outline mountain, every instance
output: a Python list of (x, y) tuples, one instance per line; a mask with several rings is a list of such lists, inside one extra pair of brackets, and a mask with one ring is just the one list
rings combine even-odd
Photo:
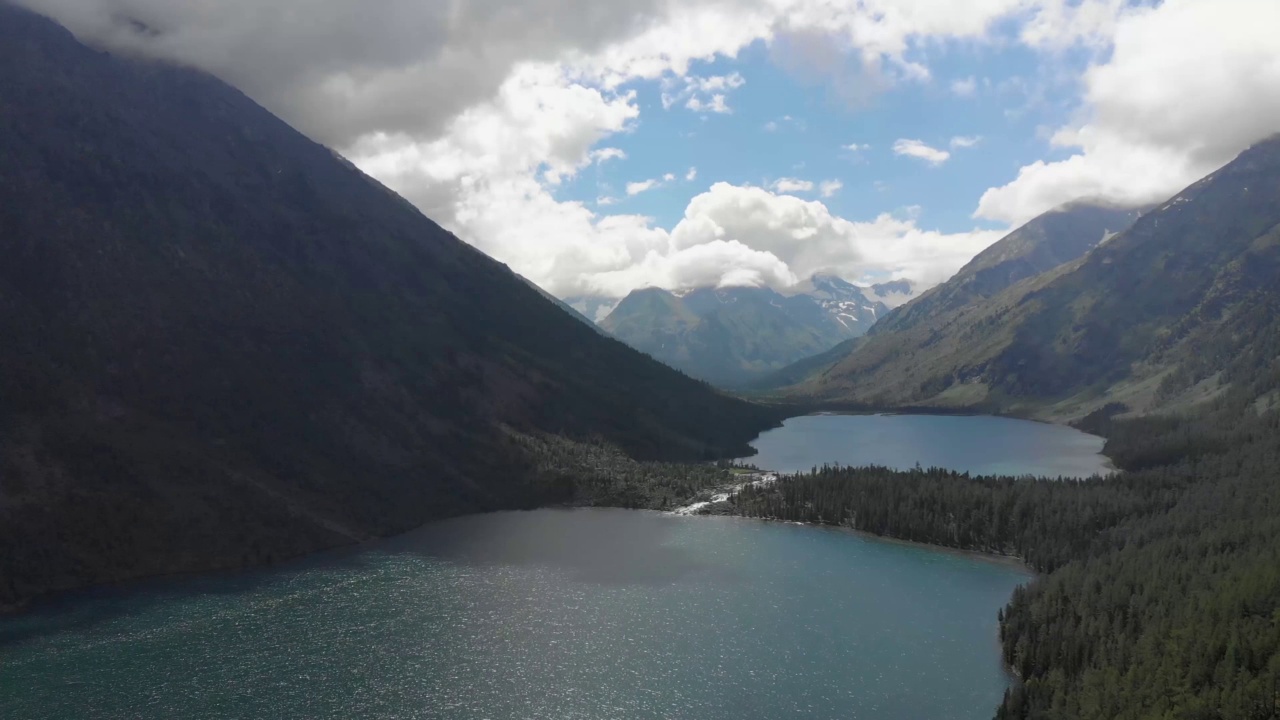
[[(1075, 418), (1105, 407), (1142, 411), (1193, 406), (1234, 388), (1253, 387), (1263, 408), (1273, 402), (1280, 379), (1280, 228), (1280, 139), (1280, 135), (1258, 144), (1077, 259), (1017, 281), (1032, 254), (1022, 253), (1011, 271), (1005, 247), (974, 263), (961, 277), (895, 312), (836, 362), (792, 386), (788, 393), (831, 402), (884, 407), (920, 406), (1013, 412), (1049, 418)], [(1098, 241), (1098, 223), (1083, 223), (1078, 244), (1058, 247), (1082, 247)], [(1011, 280), (1015, 283), (987, 297), (983, 277), (987, 270), (995, 288)]]
[(1025, 279), (1043, 273), (1082, 256), (1111, 236), (1129, 227), (1141, 215), (1138, 209), (1115, 208), (1091, 203), (1075, 203), (1040, 215), (983, 251), (947, 281), (893, 312), (873, 330), (875, 334), (908, 328), (919, 322), (994, 295)]
[(679, 296), (663, 289), (647, 288), (631, 292), (600, 324), (609, 334), (679, 370), (722, 387), (737, 387), (797, 360), (824, 351), (846, 339), (864, 333), (887, 309), (884, 305), (867, 299), (858, 287), (833, 276), (819, 274), (788, 296), (765, 287), (699, 288)]
[[(863, 335), (881, 318), (887, 314), (889, 309), (885, 303), (871, 298), (866, 289), (854, 285), (836, 276), (828, 274), (815, 274), (806, 282), (795, 289), (792, 294), (804, 294), (815, 299), (822, 308), (846, 329), (851, 336)], [(909, 286), (909, 281), (899, 281)]]
[(0, 607), (43, 593), (131, 577), (253, 564), (410, 529), (435, 516), (557, 501), (563, 488), (540, 486), (514, 433), (606, 441), (637, 458), (706, 459), (749, 452), (746, 442), (775, 419), (770, 411), (716, 393), (575, 320), (505, 267), (460, 241), (333, 152), (309, 140), (218, 79), (193, 70), (99, 52), (41, 16), (0, 3), (0, 324)]
[(806, 358), (757, 380), (752, 386), (755, 390), (769, 390), (800, 384), (811, 376), (826, 370), (864, 344), (870, 343), (871, 353), (885, 356), (919, 350), (912, 342), (927, 343), (931, 335), (917, 337), (908, 332), (911, 328), (990, 297), (1025, 279), (1052, 269), (1080, 257), (1115, 233), (1128, 227), (1140, 214), (1138, 210), (1113, 208), (1093, 203), (1074, 203), (1041, 215), (1011, 233), (978, 255), (946, 282), (915, 297), (916, 286), (907, 279), (871, 286), (869, 295), (896, 298), (913, 297), (910, 301), (881, 316), (864, 339), (846, 341), (825, 352)]

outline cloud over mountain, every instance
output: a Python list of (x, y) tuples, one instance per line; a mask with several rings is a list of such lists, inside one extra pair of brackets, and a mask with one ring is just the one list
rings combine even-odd
[[(927, 285), (942, 281), (965, 261), (1000, 237), (1000, 231), (977, 231), (949, 235), (920, 229), (915, 222), (884, 214), (869, 222), (852, 222), (832, 214), (825, 204), (754, 187), (717, 183), (690, 201), (683, 217), (670, 233), (633, 226), (638, 242), (628, 243), (614, 235), (616, 270), (588, 265), (594, 258), (577, 254), (583, 264), (576, 268), (585, 285), (565, 292), (616, 295), (650, 284), (673, 289), (727, 285), (769, 286), (778, 289), (789, 287), (819, 271), (834, 272), (849, 278), (871, 280), (877, 277), (912, 277)], [(626, 232), (615, 226), (611, 231)]]
[(1167, 0), (1159, 5), (1128, 8), (1119, 3), (1107, 3), (1113, 11), (1109, 17), (1094, 4), (1089, 21), (1074, 16), (1063, 21), (1076, 34), (1113, 44), (1113, 53), (1085, 71), (1082, 121), (1062, 127), (1052, 137), (1052, 145), (1072, 153), (1066, 159), (1037, 162), (1023, 167), (1012, 182), (982, 195), (977, 215), (1014, 224), (1078, 197), (1098, 197), (1137, 205), (1157, 201), (1221, 166), (1251, 144), (1280, 130), (1280, 48), (1274, 28), (1280, 27), (1280, 4), (1270, 0), (1229, 0), (1221, 3), (1198, 0)]
[[(218, 74), (314, 138), (335, 148), (469, 242), (557, 294), (600, 292), (618, 295), (647, 284), (746, 282), (779, 286), (820, 268), (857, 278), (912, 277), (927, 286), (944, 278), (1011, 225), (1067, 200), (1098, 196), (1134, 203), (1148, 201), (1221, 164), (1243, 147), (1280, 127), (1280, 48), (1267, 29), (1280, 25), (1280, 7), (1271, 0), (1169, 0), (1154, 6), (1111, 0), (982, 0), (963, 4), (918, 0), (642, 0), (626, 4), (578, 0), (395, 0), (362, 7), (334, 0), (18, 0), (61, 21), (82, 37), (116, 49), (183, 62)], [(631, 183), (698, 162), (703, 185), (670, 183), (669, 192), (636, 194), (645, 203), (684, 187), (664, 221), (630, 208), (625, 181), (590, 189), (589, 202), (563, 190), (586, 173), (636, 162), (640, 155), (613, 147), (661, 111), (727, 122), (739, 116), (740, 99), (757, 81), (727, 64), (762, 45), (792, 73), (812, 76), (838, 100), (913, 88), (953, 98), (988, 92), (983, 78), (935, 71), (946, 55), (931, 50), (956, 41), (972, 46), (1017, 44), (1041, 55), (1051, 72), (1066, 73), (1062, 50), (1077, 47), (1096, 54), (1081, 78), (1078, 113), (1058, 128), (1042, 159), (1027, 163), (996, 188), (948, 184), (972, 199), (983, 225), (951, 223), (943, 233), (885, 213), (891, 207), (933, 203), (915, 198), (846, 218), (822, 202), (779, 196), (738, 177), (727, 183), (700, 159), (634, 172)], [(939, 127), (936, 133), (909, 131), (842, 152), (869, 168), (877, 146), (920, 160), (915, 171), (935, 175), (952, 170), (951, 152), (977, 158), (1000, 136), (1001, 128)], [(825, 182), (804, 190), (836, 207), (860, 199), (872, 188), (824, 173)], [(793, 108), (773, 108), (752, 127), (782, 129), (811, 132)], [(792, 176), (796, 169), (782, 164), (764, 177)], [(974, 131), (989, 139), (968, 151)], [(734, 219), (720, 210), (731, 207), (744, 214)]]

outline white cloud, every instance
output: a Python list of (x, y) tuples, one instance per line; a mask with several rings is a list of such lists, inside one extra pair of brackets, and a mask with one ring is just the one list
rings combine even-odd
[(558, 65), (525, 65), (503, 84), (494, 100), (472, 107), (451, 122), (442, 138), (424, 142), (407, 136), (382, 133), (368, 134), (346, 152), (358, 166), (397, 190), (434, 219), (449, 227), (461, 230), (460, 221), (470, 210), (477, 194), (520, 177), (536, 181), (540, 170), (542, 180), (553, 185), (591, 162), (591, 148), (605, 136), (626, 130), (639, 113), (633, 92), (617, 93), (568, 82)]
[(950, 84), (950, 89), (953, 94), (959, 97), (972, 97), (976, 94), (977, 82), (973, 76), (968, 77), (955, 80)]
[(1077, 0), (1070, 2), (1063, 0), (1052, 0), (1041, 2), (1032, 19), (1023, 26), (1020, 34), (1022, 41), (1033, 47), (1059, 50), (1078, 44), (1101, 46), (1108, 44), (1113, 36), (1118, 19), (1134, 4), (1129, 0)]
[(630, 196), (634, 196), (656, 188), (662, 183), (656, 179), (649, 179), (642, 181), (630, 182), (626, 184), (626, 193)]
[(695, 112), (707, 112), (721, 114), (728, 114), (733, 111), (727, 104), (725, 94), (716, 94), (711, 97), (709, 101), (704, 101), (695, 96), (689, 98), (685, 105), (686, 108)]
[(950, 152), (932, 147), (919, 140), (911, 139), (899, 139), (893, 144), (893, 152), (898, 155), (919, 159), (931, 165), (936, 166), (943, 164), (951, 157)]
[(627, 196), (633, 196), (638, 195), (661, 187), (666, 184), (676, 180), (676, 175), (673, 173), (666, 173), (660, 178), (648, 179), (641, 181), (630, 182), (626, 184), (625, 189)]
[(627, 158), (627, 154), (619, 148), (607, 147), (591, 151), (590, 158), (594, 163), (603, 163), (609, 160), (614, 159), (622, 160)]
[(685, 179), (688, 183), (694, 181), (697, 177), (698, 172), (696, 167), (690, 167), (685, 175)]
[(752, 250), (768, 254), (782, 262), (793, 277), (803, 279), (820, 270), (834, 271), (851, 278), (886, 276), (918, 278), (926, 287), (948, 277), (972, 256), (1002, 236), (1001, 232), (978, 231), (949, 235), (919, 229), (913, 220), (881, 215), (869, 222), (853, 222), (833, 215), (823, 203), (775, 194), (764, 189), (717, 183), (708, 191), (690, 201), (683, 220), (670, 232), (675, 253), (717, 240), (735, 241)]
[(858, 144), (857, 142), (842, 146), (842, 148), (851, 152), (857, 153), (869, 150), (871, 146), (868, 144)]
[[(487, 0), (483, 2), (388, 0), (372, 4), (330, 0), (18, 0), (20, 4), (56, 17), (81, 37), (110, 47), (191, 64), (225, 79), (315, 139), (343, 149), (376, 132), (417, 142), (438, 139), (461, 113), (491, 99), (523, 63), (555, 61), (567, 52), (593, 55), (636, 34), (639, 24), (667, 13), (663, 0), (641, 0), (612, 8), (590, 0)], [(159, 32), (143, 33), (125, 19), (136, 20)]]
[[(745, 82), (739, 73), (690, 78), (693, 61), (735, 56), (747, 45), (801, 36), (818, 38), (837, 54), (844, 53), (881, 76), (920, 80), (929, 77), (928, 68), (907, 56), (912, 44), (947, 39), (984, 39), (995, 23), (1023, 10), (1026, 0), (976, 0), (942, 5), (933, 0), (691, 0), (685, 4), (656, 0), (603, 4), (589, 0), (501, 0), (438, 2), (390, 0), (366, 7), (337, 0), (21, 0), (17, 2), (54, 16), (80, 35), (109, 46), (189, 63), (225, 78), (315, 138), (343, 149), (374, 133), (420, 140), (435, 140), (460, 113), (492, 98), (500, 86), (525, 63), (558, 63), (572, 70), (567, 79), (611, 91), (631, 80), (674, 78), (673, 91), (700, 93), (699, 107), (729, 107), (713, 96), (728, 93)], [(155, 35), (138, 31), (121, 17), (133, 18), (162, 31)]]
[(676, 290), (710, 286), (749, 286), (789, 287), (799, 280), (780, 259), (770, 253), (752, 249), (740, 241), (716, 238), (664, 254), (649, 253), (636, 262), (618, 270), (600, 273), (590, 279), (592, 291), (613, 298), (640, 287), (655, 286)]
[(824, 198), (830, 198), (836, 195), (843, 187), (843, 182), (837, 179), (820, 182), (819, 189), (819, 194)]
[(1010, 184), (988, 190), (982, 197), (975, 215), (1015, 224), (1075, 198), (1098, 197), (1133, 205), (1160, 201), (1231, 160), (1240, 150), (1280, 129), (1280, 47), (1273, 28), (1280, 27), (1280, 4), (1270, 0), (1232, 0), (1223, 3), (1200, 0), (1167, 0), (1158, 6), (1130, 8), (1117, 13), (1113, 20), (1114, 46), (1109, 56), (1089, 68), (1084, 77), (1084, 105), (1079, 123), (1066, 126), (1052, 136), (1053, 146), (1076, 151), (1064, 160), (1038, 161), (1022, 168)]
[(688, 78), (688, 83), (699, 92), (706, 93), (736, 89), (745, 84), (745, 80), (739, 73), (735, 72), (726, 76), (696, 77)]
[(812, 192), (815, 186), (813, 182), (794, 178), (786, 178), (785, 177), (777, 180), (771, 184), (771, 188), (777, 192), (786, 194), (790, 194), (800, 192)]
[(889, 277), (917, 277), (924, 288), (940, 282), (1003, 234), (999, 231), (978, 231), (948, 235), (920, 229), (913, 220), (884, 214), (868, 222), (852, 222), (831, 214), (824, 204), (756, 188), (717, 183), (690, 201), (681, 220), (670, 232), (653, 229), (631, 217), (624, 225), (602, 228), (576, 259), (589, 260), (586, 249), (612, 248), (594, 257), (600, 264), (591, 269), (580, 266), (577, 285), (558, 285), (554, 290), (568, 294), (600, 294), (617, 298), (635, 288), (654, 285), (674, 290), (723, 285), (765, 285), (783, 290), (819, 271), (835, 272), (849, 278), (868, 280)]
[(913, 220), (919, 219), (923, 212), (923, 207), (917, 204), (913, 204), (898, 209), (894, 215)]
[[(936, 0), (772, 0), (771, 4), (787, 19), (772, 45), (776, 61), (803, 74), (830, 77), (837, 95), (852, 105), (862, 105), (868, 97), (899, 82), (923, 82), (932, 77), (929, 68), (917, 59), (907, 57), (913, 45), (949, 40), (986, 40), (997, 21), (1025, 12), (1029, 0), (971, 0), (967, 2), (947, 3)], [(843, 56), (847, 48), (852, 48), (856, 63)]]
[(921, 229), (914, 219), (883, 214), (867, 222), (853, 222), (832, 214), (824, 204), (757, 188), (719, 183), (690, 200), (679, 223), (670, 230), (655, 226), (649, 218), (632, 215), (599, 215), (576, 203), (556, 202), (546, 187), (529, 178), (514, 178), (471, 195), (461, 225), (481, 246), (560, 296), (589, 295), (620, 297), (636, 288), (654, 285), (676, 290), (711, 285), (765, 285), (783, 290), (817, 271), (831, 271), (854, 280), (899, 277), (918, 279), (924, 289), (941, 281), (1005, 233), (997, 230), (947, 234)]
[(732, 111), (727, 102), (727, 93), (744, 85), (746, 80), (737, 72), (728, 75), (704, 77), (690, 76), (679, 78), (670, 75), (664, 79), (661, 99), (664, 109), (668, 109), (683, 99), (685, 108), (695, 112), (709, 112), (729, 115)]
[(956, 136), (951, 139), (949, 144), (952, 149), (967, 149), (977, 146), (982, 140), (982, 136)]

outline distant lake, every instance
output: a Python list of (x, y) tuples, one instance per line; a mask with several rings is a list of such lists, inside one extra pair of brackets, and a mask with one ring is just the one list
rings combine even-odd
[(990, 718), (1008, 683), (998, 657), (996, 613), (1027, 575), (1018, 567), (974, 556), (880, 541), (837, 530), (724, 518), (683, 518), (659, 513), (615, 510), (545, 510), (466, 517), (438, 523), (397, 539), (264, 571), (155, 582), (71, 598), (29, 615), (0, 621), (0, 718), (283, 718), (637, 719), (742, 720), (798, 717), (897, 720)]
[(781, 428), (765, 432), (752, 444), (760, 453), (746, 460), (762, 468), (785, 472), (805, 471), (824, 464), (878, 465), (907, 470), (915, 466), (942, 467), (972, 474), (1032, 475), (1051, 477), (1084, 477), (1111, 472), (1108, 459), (1101, 454), (1105, 440), (1068, 427), (1000, 417), (976, 416), (822, 414), (787, 419)]

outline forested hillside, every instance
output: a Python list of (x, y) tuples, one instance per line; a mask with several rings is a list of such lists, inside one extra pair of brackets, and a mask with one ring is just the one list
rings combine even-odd
[(639, 459), (699, 460), (747, 452), (746, 442), (774, 419), (772, 412), (726, 397), (602, 335), (553, 304), (504, 266), (467, 246), (331, 151), (307, 139), (226, 84), (194, 70), (112, 55), (86, 47), (53, 22), (0, 1), (0, 423), (0, 607), (49, 591), (142, 575), (251, 564), (403, 530), (440, 515), (545, 502), (550, 496), (526, 447), (510, 441), (510, 431), (605, 442)]

